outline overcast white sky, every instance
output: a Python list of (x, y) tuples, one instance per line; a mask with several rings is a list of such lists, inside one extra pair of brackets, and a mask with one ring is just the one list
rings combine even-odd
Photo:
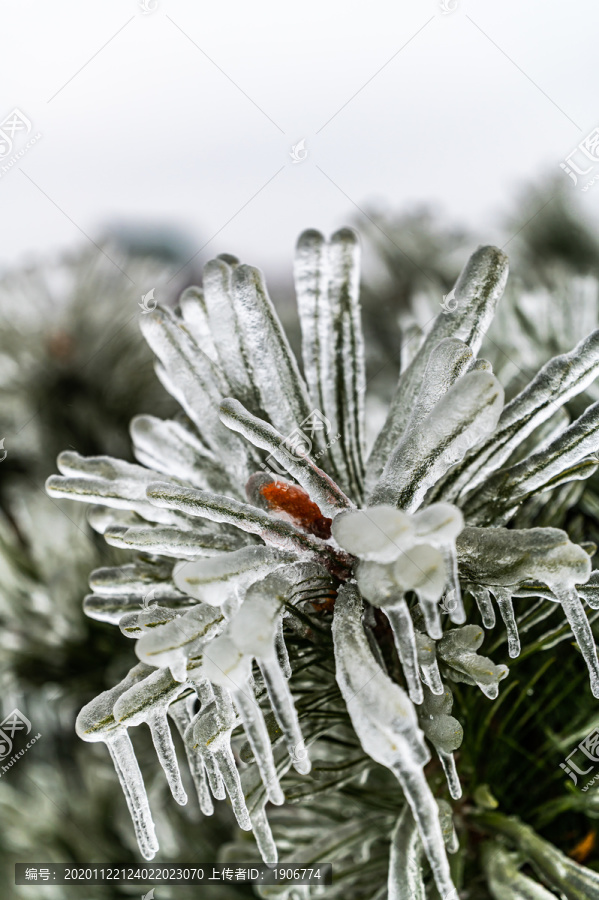
[[(445, 0), (458, 9), (443, 15), (441, 0), (371, 0), (367, 3), (348, 0), (145, 0), (156, 9), (144, 15), (138, 0), (43, 0), (2, 0), (2, 52), (0, 56), (0, 120), (17, 106), (44, 136), (0, 178), (0, 200), (3, 224), (0, 265), (12, 264), (38, 253), (75, 245), (114, 219), (178, 225), (188, 229), (203, 257), (228, 250), (270, 270), (288, 264), (297, 233), (310, 225), (329, 232), (374, 203), (398, 210), (423, 201), (435, 205), (450, 218), (476, 226), (482, 242), (507, 239), (491, 227), (520, 184), (560, 173), (559, 163), (599, 122), (597, 79), (598, 2), (591, 0), (548, 3), (544, 0)], [(599, 185), (580, 197), (590, 213), (599, 207)], [(303, 138), (308, 158), (294, 164), (288, 151)], [(24, 145), (23, 135), (15, 135), (15, 151)]]

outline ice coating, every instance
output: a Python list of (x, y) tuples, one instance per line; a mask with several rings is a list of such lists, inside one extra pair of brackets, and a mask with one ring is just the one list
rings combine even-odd
[(437, 657), (449, 665), (448, 673), (450, 677), (457, 681), (462, 680), (472, 684), (477, 684), (487, 697), (494, 699), (498, 696), (498, 682), (508, 675), (508, 668), (503, 665), (495, 665), (491, 660), (476, 653), (484, 639), (484, 631), (476, 625), (465, 625), (467, 626), (446, 631), (436, 646)]
[(476, 356), (492, 320), (496, 306), (503, 292), (507, 278), (508, 264), (506, 255), (499, 249), (489, 246), (481, 247), (471, 256), (461, 273), (455, 288), (456, 310), (450, 315), (439, 315), (419, 351), (408, 368), (401, 376), (385, 424), (376, 441), (367, 463), (366, 480), (367, 492), (372, 490), (379, 478), (392, 449), (402, 437), (431, 354), (441, 340), (451, 337), (459, 339), (468, 345)]
[(422, 843), (410, 808), (407, 803), (399, 816), (391, 837), (391, 841), (388, 876), (388, 900), (426, 900), (426, 894), (422, 864), (423, 850)]
[(176, 681), (184, 682), (187, 678), (187, 668), (191, 656), (200, 651), (204, 644), (220, 632), (225, 624), (225, 617), (219, 608), (200, 603), (177, 618), (160, 627), (143, 634), (136, 643), (135, 652), (139, 659), (151, 666), (168, 667)]
[(183, 515), (153, 508), (146, 495), (147, 485), (157, 478), (158, 474), (147, 468), (107, 457), (83, 457), (73, 451), (67, 451), (60, 454), (57, 461), (62, 476), (50, 476), (46, 483), (46, 490), (51, 496), (98, 504), (122, 510), (131, 510), (148, 521), (166, 524), (178, 524), (182, 530), (187, 530), (190, 526)]
[(173, 572), (174, 583), (182, 592), (200, 601), (213, 606), (222, 606), (235, 589), (244, 587), (256, 579), (262, 577), (278, 565), (291, 561), (295, 558), (292, 554), (286, 554), (272, 548), (261, 546), (249, 546), (227, 554), (175, 565)]
[(451, 603), (448, 603), (451, 621), (457, 624), (463, 624), (466, 619), (458, 574), (458, 566), (456, 542), (458, 536), (464, 528), (464, 520), (462, 512), (452, 504), (440, 502), (431, 505), (417, 512), (413, 518), (416, 536), (418, 540), (424, 540), (441, 550), (447, 573), (447, 586), (451, 594)]
[(356, 501), (361, 496), (363, 472), (363, 428), (365, 381), (364, 352), (359, 303), (359, 245), (357, 237), (351, 229), (344, 228), (334, 234), (329, 243), (315, 230), (303, 232), (297, 244), (294, 272), (302, 337), (302, 349), (305, 371), (313, 407), (321, 411), (330, 423), (330, 434), (342, 436), (329, 447), (332, 469), (338, 482)]
[(225, 376), (218, 366), (201, 350), (185, 326), (167, 309), (158, 306), (153, 312), (143, 317), (141, 326), (144, 336), (161, 363), (159, 374), (164, 371), (168, 387), (195, 425), (203, 441), (232, 477), (243, 482), (247, 479), (250, 461), (254, 455), (249, 446), (222, 425), (218, 415), (219, 403), (229, 391)]
[(186, 597), (169, 581), (172, 567), (163, 561), (139, 560), (135, 563), (114, 567), (104, 567), (94, 570), (91, 574), (89, 584), (94, 593), (84, 598), (84, 611), (88, 616), (117, 626), (124, 614), (138, 611), (149, 594), (149, 602), (164, 607), (175, 609), (188, 608), (196, 602)]
[(409, 419), (406, 424), (406, 431), (410, 430), (421, 423), (442, 397), (457, 380), (468, 371), (473, 360), (473, 354), (471, 348), (462, 341), (456, 338), (444, 338), (431, 351), (418, 394)]
[(337, 680), (355, 730), (365, 751), (376, 761), (390, 769), (397, 777), (415, 818), (426, 855), (431, 867), (437, 888), (443, 897), (454, 890), (444, 846), (437, 807), (423, 772), (423, 767), (429, 758), (413, 705), (402, 689), (388, 678), (380, 668), (370, 650), (361, 620), (362, 603), (355, 585), (347, 584), (340, 589), (335, 607), (333, 626)]
[(586, 582), (591, 574), (591, 563), (588, 554), (579, 546), (571, 542), (563, 530), (552, 528), (510, 529), (502, 528), (483, 528), (466, 526), (457, 538), (458, 561), (461, 575), (474, 584), (489, 586), (513, 586), (530, 579), (542, 581), (549, 586), (557, 582), (572, 586)]
[(467, 452), (495, 429), (503, 406), (504, 392), (496, 376), (484, 371), (474, 371), (465, 375), (446, 392), (423, 420), (405, 432), (400, 442), (394, 448), (386, 463), (380, 478), (368, 499), (368, 504), (391, 503), (408, 512), (413, 512), (420, 506), (427, 492), (453, 465), (461, 460)]
[[(574, 900), (581, 898), (596, 898), (599, 894), (599, 874), (591, 869), (581, 866), (537, 834), (527, 825), (514, 816), (505, 816), (497, 812), (490, 812), (482, 815), (483, 820), (492, 822), (494, 831), (507, 838), (515, 845), (520, 857), (531, 862), (536, 873), (561, 896)], [(545, 900), (543, 893), (531, 894), (534, 899)]]
[(499, 528), (489, 529), (466, 527), (457, 541), (460, 569), (470, 579), (470, 574), (476, 571), (478, 583), (489, 585), (495, 596), (508, 631), (508, 647), (511, 656), (518, 656), (520, 644), (511, 598), (519, 583), (528, 579), (537, 580), (545, 584), (561, 604), (584, 658), (589, 671), (591, 687), (594, 696), (599, 696), (599, 667), (596, 648), (588, 620), (576, 589), (576, 584), (584, 584), (591, 576), (591, 560), (583, 548), (571, 542), (565, 532), (551, 528), (537, 528), (521, 530)]
[[(459, 508), (447, 503), (437, 503), (418, 512), (411, 516), (391, 506), (383, 504), (360, 510), (343, 511), (334, 518), (332, 528), (333, 536), (342, 547), (363, 560), (356, 568), (356, 576), (363, 595), (373, 603), (387, 609), (390, 620), (396, 619), (395, 636), (399, 655), (409, 668), (415, 651), (411, 634), (402, 639), (399, 624), (402, 614), (401, 605), (395, 613), (390, 612), (393, 605), (402, 603), (404, 591), (415, 590), (422, 606), (429, 632), (436, 639), (441, 636), (441, 623), (437, 603), (446, 587), (452, 592), (451, 617), (456, 624), (461, 624), (465, 619), (457, 568), (456, 538), (465, 525)], [(405, 675), (409, 678), (414, 701), (419, 694), (411, 676)], [(408, 656), (408, 643), (413, 645)]]
[(242, 338), (232, 294), (232, 267), (220, 257), (209, 262), (204, 266), (203, 277), (204, 299), (209, 329), (214, 342), (220, 365), (233, 394), (243, 399), (254, 408), (258, 402), (257, 393), (254, 387), (242, 346)]
[(334, 515), (338, 510), (352, 506), (351, 501), (329, 476), (312, 461), (309, 455), (298, 452), (293, 454), (286, 450), (284, 444), (285, 436), (263, 420), (250, 414), (238, 401), (232, 398), (227, 398), (221, 404), (220, 413), (223, 423), (233, 430), (243, 435), (255, 446), (267, 451), (306, 491), (310, 497), (326, 515)]
[(333, 520), (332, 533), (339, 544), (349, 552), (365, 560), (383, 563), (391, 562), (397, 558), (404, 548), (411, 546), (414, 528), (411, 517), (394, 507), (382, 504), (364, 509), (340, 513)]
[(517, 858), (515, 854), (511, 854), (497, 842), (493, 844), (490, 842), (484, 845), (482, 856), (484, 869), (486, 873), (491, 894), (499, 900), (539, 900), (554, 900), (555, 895), (540, 884), (519, 871)]
[[(283, 801), (279, 780), (292, 764), (301, 775), (310, 769), (305, 747), (318, 732), (303, 701), (300, 728), (290, 684), (291, 666), (283, 631), (284, 615), (293, 664), (299, 638), (311, 640), (310, 652), (300, 655), (298, 694), (319, 677), (309, 669), (323, 650), (331, 655), (330, 624), (333, 609), (337, 673), (358, 738), (374, 760), (395, 772), (414, 812), (442, 896), (456, 897), (447, 876), (438, 827), (450, 850), (456, 839), (447, 809), (434, 808), (422, 770), (428, 756), (424, 732), (440, 757), (453, 798), (460, 790), (452, 752), (460, 728), (446, 704), (445, 680), (477, 685), (492, 698), (507, 670), (478, 654), (483, 632), (476, 625), (442, 631), (441, 611), (457, 626), (466, 621), (458, 574), (474, 596), (486, 628), (494, 624), (493, 594), (506, 625), (511, 656), (519, 643), (512, 598), (535, 597), (569, 621), (538, 639), (545, 647), (574, 634), (590, 672), (594, 694), (599, 690), (599, 663), (582, 599), (599, 612), (599, 594), (588, 558), (590, 546), (577, 547), (555, 529), (501, 529), (519, 503), (539, 491), (592, 475), (599, 404), (571, 425), (555, 411), (599, 372), (599, 332), (551, 364), (497, 417), (502, 395), (488, 362), (475, 358), (506, 279), (506, 257), (493, 247), (477, 250), (456, 285), (457, 310), (440, 315), (401, 377), (389, 416), (368, 463), (369, 504), (363, 510), (362, 474), (364, 364), (358, 300), (358, 245), (354, 234), (345, 228), (328, 242), (316, 232), (306, 232), (299, 241), (296, 270), (307, 387), (303, 382), (259, 272), (227, 256), (207, 263), (203, 291), (190, 287), (175, 312), (159, 309), (141, 321), (158, 359), (157, 374), (184, 409), (170, 421), (143, 414), (133, 421), (131, 431), (138, 465), (68, 452), (59, 459), (63, 477), (49, 480), (52, 494), (96, 503), (89, 520), (110, 545), (143, 554), (133, 564), (95, 572), (85, 610), (134, 639), (141, 663), (121, 684), (83, 710), (77, 725), (86, 740), (105, 740), (111, 750), (144, 854), (157, 852), (152, 820), (126, 728), (146, 721), (175, 799), (183, 803), (183, 790), (166, 715), (170, 715), (181, 734), (203, 813), (212, 814), (214, 798), (230, 797), (240, 827), (253, 828), (263, 859), (275, 863), (277, 855), (264, 804)], [(348, 592), (359, 607), (353, 577), (390, 624), (410, 698), (386, 677), (388, 631), (369, 605), (366, 629), (348, 614)], [(282, 450), (288, 434), (310, 431), (315, 459)], [(231, 732), (243, 723), (249, 742), (240, 759), (251, 764), (238, 770), (231, 749)], [(547, 502), (541, 521), (549, 522), (575, 498), (562, 490)], [(266, 475), (261, 450), (299, 483)], [(518, 524), (532, 522), (544, 499), (535, 495), (519, 514)], [(543, 619), (545, 608), (526, 606), (520, 634)], [(316, 410), (320, 426), (312, 432), (309, 420)], [(365, 670), (373, 675), (371, 685), (360, 681)], [(250, 675), (254, 659), (263, 677)]]
[(174, 420), (162, 420), (150, 415), (138, 415), (131, 421), (130, 430), (135, 455), (139, 463), (167, 475), (173, 473), (176, 477), (187, 481), (197, 488), (216, 491), (228, 491), (240, 497), (239, 486), (229, 476), (217, 458), (186, 425)]
[(202, 557), (231, 552), (241, 545), (238, 536), (221, 533), (215, 533), (203, 528), (196, 528), (185, 531), (170, 526), (135, 525), (125, 527), (115, 526), (106, 529), (104, 536), (107, 543), (112, 546), (181, 559), (193, 560)]
[(461, 745), (463, 738), (463, 729), (457, 719), (450, 715), (453, 703), (452, 694), (446, 686), (442, 685), (443, 690), (442, 694), (435, 694), (430, 689), (425, 688), (423, 701), (418, 711), (418, 717), (419, 723), (425, 735), (433, 744), (442, 764), (446, 777), (451, 797), (456, 800), (461, 797), (462, 791), (453, 754)]
[[(423, 845), (409, 805), (407, 803), (401, 812), (391, 836), (389, 868), (387, 886), (388, 900), (426, 900), (427, 894), (424, 881), (423, 862)], [(438, 799), (437, 804), (442, 832), (448, 853), (455, 853), (459, 846), (453, 823), (451, 806), (445, 801)], [(447, 900), (458, 896), (455, 892), (444, 899)]]
[(513, 452), (535, 429), (549, 418), (570, 399), (583, 391), (599, 375), (599, 328), (584, 339), (571, 351), (550, 360), (515, 398), (507, 404), (500, 418), (496, 432), (480, 445), (457, 471), (452, 479), (448, 499), (453, 499), (464, 489), (471, 490), (484, 482), (487, 477), (502, 466)]
[(203, 291), (198, 286), (190, 286), (183, 291), (179, 299), (179, 306), (182, 318), (188, 330), (200, 348), (215, 364), (218, 360), (218, 355), (210, 329), (207, 310)]
[(306, 386), (267, 291), (262, 274), (258, 269), (245, 265), (240, 265), (233, 270), (232, 279), (233, 302), (241, 337), (241, 343), (253, 385), (259, 397), (261, 407), (267, 414), (272, 425), (285, 436), (291, 433), (311, 414), (311, 407)]
[[(533, 493), (542, 489), (550, 482), (558, 483), (560, 476), (565, 480), (577, 477), (575, 466), (583, 461), (585, 457), (596, 451), (599, 441), (599, 402), (591, 406), (572, 424), (541, 450), (510, 467), (502, 470), (489, 478), (482, 487), (467, 496), (463, 504), (473, 525), (488, 522), (503, 511), (513, 508)], [(594, 459), (590, 465), (597, 466)], [(585, 471), (583, 477), (589, 477)]]
[(249, 533), (258, 535), (266, 542), (286, 551), (307, 552), (331, 567), (346, 566), (345, 560), (329, 546), (319, 539), (303, 533), (289, 523), (275, 519), (262, 510), (227, 497), (161, 483), (153, 483), (148, 489), (147, 494), (152, 503), (165, 508), (175, 508), (187, 512), (191, 515), (207, 518), (215, 522), (233, 525)]

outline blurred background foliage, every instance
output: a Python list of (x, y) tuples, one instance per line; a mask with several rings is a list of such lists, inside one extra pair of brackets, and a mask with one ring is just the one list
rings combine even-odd
[[(99, 245), (88, 245), (55, 261), (6, 272), (0, 279), (0, 433), (7, 456), (0, 464), (0, 674), (3, 716), (17, 706), (43, 736), (9, 772), (0, 775), (0, 869), (4, 896), (61, 898), (61, 887), (14, 887), (14, 862), (136, 862), (138, 857), (123, 796), (116, 787), (112, 765), (103, 745), (83, 745), (75, 736), (74, 719), (82, 704), (120, 679), (132, 664), (131, 645), (109, 626), (84, 618), (81, 607), (90, 570), (125, 559), (90, 530), (79, 504), (51, 501), (42, 489), (61, 449), (131, 458), (127, 424), (135, 414), (170, 415), (174, 404), (154, 375), (152, 357), (139, 332), (140, 298), (153, 288), (159, 301), (174, 304), (180, 291), (201, 276), (182, 269), (176, 242), (118, 231)], [(470, 816), (474, 796), (492, 796), (502, 812), (520, 816), (563, 851), (599, 870), (599, 788), (584, 794), (576, 790), (558, 765), (579, 741), (599, 725), (599, 710), (588, 689), (585, 667), (557, 633), (541, 642), (543, 654), (526, 653), (510, 664), (510, 675), (494, 704), (475, 691), (456, 687), (454, 713), (465, 727), (458, 763), (465, 790), (456, 812), (469, 898), (489, 898), (475, 859), (483, 837)], [(506, 293), (483, 350), (511, 396), (553, 355), (569, 350), (599, 323), (599, 234), (587, 223), (568, 190), (556, 183), (550, 200), (542, 207), (548, 189), (526, 191), (504, 222), (511, 273)], [(380, 427), (401, 367), (406, 365), (480, 237), (442, 221), (432, 210), (416, 210), (392, 215), (371, 210), (354, 223), (363, 240), (365, 260), (362, 295), (368, 371), (368, 416), (372, 434)], [(360, 748), (346, 748), (338, 735), (341, 757), (350, 757), (347, 779), (321, 780), (322, 791), (297, 793), (301, 804), (276, 811), (271, 818), (275, 835), (288, 850), (315, 842), (333, 858), (332, 835), (343, 834), (346, 850), (340, 864), (350, 884), (339, 897), (375, 897), (374, 886), (385, 878), (394, 786), (360, 782)], [(202, 820), (195, 798), (183, 809), (171, 802), (147, 734), (133, 736), (159, 832), (162, 862), (205, 862), (221, 858), (247, 860), (255, 854), (225, 803), (218, 803), (214, 817)], [(550, 508), (542, 501), (524, 509), (527, 523), (564, 527), (575, 541), (599, 541), (599, 479), (565, 485)], [(298, 332), (289, 297), (273, 289), (273, 298), (297, 348)], [(88, 899), (140, 896), (138, 887), (87, 887)], [(509, 660), (499, 628), (486, 638), (484, 649), (497, 663)], [(249, 888), (202, 888), (203, 898), (251, 896)], [(159, 888), (158, 897), (197, 897), (197, 887)], [(596, 384), (569, 410), (574, 415), (599, 397)], [(531, 638), (551, 628), (551, 619), (530, 629)]]

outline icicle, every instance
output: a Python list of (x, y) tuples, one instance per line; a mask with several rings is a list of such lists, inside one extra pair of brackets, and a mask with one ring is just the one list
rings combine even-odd
[(201, 811), (205, 816), (210, 816), (214, 813), (214, 809), (201, 756), (193, 751), (189, 743), (185, 738), (185, 733), (191, 722), (191, 716), (189, 712), (189, 703), (194, 694), (169, 704), (168, 712), (175, 724), (183, 742), (189, 767), (196, 790)]
[(146, 721), (150, 728), (153, 741), (159, 761), (164, 771), (172, 794), (177, 803), (185, 806), (188, 798), (183, 786), (175, 750), (167, 718), (166, 709), (161, 709), (148, 715)]
[(262, 713), (255, 699), (242, 690), (233, 690), (232, 694), (243, 723), (245, 731), (253, 751), (256, 763), (260, 771), (268, 798), (274, 805), (282, 805), (284, 801), (284, 795), (280, 787), (272, 755), (272, 748)]
[(272, 749), (262, 712), (253, 695), (249, 682), (251, 671), (251, 657), (242, 653), (228, 636), (222, 635), (211, 642), (205, 653), (203, 661), (204, 673), (213, 683), (229, 689), (241, 718), (269, 799), (276, 805), (284, 804), (284, 796), (280, 787), (272, 753)]
[(273, 866), (278, 862), (278, 854), (277, 849), (264, 808), (263, 806), (250, 813), (251, 824), (258, 848), (265, 864)]
[(230, 636), (238, 649), (243, 653), (256, 658), (262, 671), (273, 711), (282, 731), (294, 766), (299, 773), (306, 774), (310, 771), (311, 765), (304, 744), (292, 696), (287, 681), (277, 659), (275, 645), (275, 638), (280, 625), (283, 606), (282, 600), (289, 586), (286, 577), (273, 573), (261, 582), (255, 583), (247, 593), (244, 603), (232, 622), (229, 630)]
[(469, 585), (468, 589), (474, 598), (481, 615), (483, 625), (486, 629), (490, 629), (494, 628), (496, 621), (495, 613), (490, 594), (488, 589), (475, 585)]
[(118, 734), (105, 741), (111, 756), (130, 812), (140, 850), (144, 858), (148, 860), (153, 859), (159, 848), (155, 833), (155, 829), (141, 772), (129, 737), (126, 729), (121, 729)]
[(449, 610), (449, 618), (455, 625), (460, 625), (466, 623), (466, 613), (464, 608), (459, 579), (458, 572), (457, 551), (454, 543), (448, 543), (441, 546), (441, 550), (448, 575), (448, 583), (451, 600), (447, 605)]
[(447, 851), (451, 854), (456, 853), (459, 849), (459, 842), (453, 820), (453, 811), (451, 805), (446, 801), (442, 799), (437, 799), (437, 804), (439, 811), (440, 822)]
[(407, 682), (410, 699), (416, 704), (420, 704), (423, 699), (423, 692), (418, 670), (418, 660), (416, 639), (412, 620), (405, 600), (402, 596), (395, 604), (386, 606), (384, 610), (393, 631), (395, 645), (402, 667), (403, 672)]
[(214, 685), (214, 697), (200, 712), (193, 722), (186, 736), (189, 745), (199, 752), (208, 772), (218, 771), (219, 781), (218, 790), (221, 794), (221, 783), (229, 795), (234, 813), (238, 823), (243, 830), (250, 830), (250, 820), (241, 785), (240, 779), (231, 748), (231, 735), (238, 722), (229, 692), (220, 686)]
[(453, 754), (442, 750), (437, 750), (438, 755), (442, 765), (447, 782), (450, 795), (453, 799), (460, 799), (462, 795), (462, 790)]
[(168, 670), (156, 669), (122, 693), (113, 706), (115, 721), (130, 728), (145, 721), (150, 728), (154, 745), (161, 765), (174, 798), (181, 805), (187, 804), (187, 797), (182, 784), (176, 754), (167, 719), (167, 707), (186, 687), (173, 679)]
[(242, 790), (238, 771), (230, 745), (224, 745), (219, 748), (213, 750), (214, 760), (231, 801), (232, 808), (239, 827), (243, 830), (247, 831), (251, 830), (251, 823)]
[[(215, 694), (213, 686), (205, 676), (201, 667), (200, 671), (190, 678), (196, 689), (201, 707), (200, 711), (190, 723), (193, 727), (201, 714), (210, 704), (215, 703)], [(212, 754), (206, 753), (203, 760), (211, 792), (215, 799), (224, 800), (226, 796), (226, 790), (217, 765)], [(188, 728), (185, 738), (187, 743), (193, 736), (193, 728)]]
[(213, 754), (206, 754), (204, 757), (204, 764), (208, 781), (213, 797), (218, 800), (224, 800), (226, 797), (226, 788), (217, 762)]
[(284, 636), (283, 621), (284, 615), (279, 618), (275, 638), (275, 648), (278, 661), (282, 671), (286, 679), (290, 679), (292, 674), (288, 651), (285, 643)]
[(519, 656), (521, 647), (519, 635), (512, 602), (512, 592), (507, 588), (493, 587), (492, 591), (498, 606), (501, 617), (506, 627), (508, 642), (508, 650), (510, 658), (515, 658)]
[(550, 584), (551, 589), (560, 602), (589, 671), (591, 690), (594, 697), (599, 698), (599, 664), (596, 647), (592, 631), (581, 601), (576, 589), (558, 584)]
[(154, 826), (140, 769), (125, 725), (116, 721), (113, 710), (120, 697), (150, 676), (158, 674), (143, 663), (138, 663), (118, 685), (102, 693), (91, 701), (79, 712), (76, 722), (76, 731), (81, 739), (92, 742), (102, 741), (106, 743), (114, 763), (132, 818), (140, 850), (146, 859), (152, 859), (158, 849)]
[(431, 690), (433, 694), (439, 695), (443, 693), (445, 689), (442, 683), (439, 669), (436, 657), (435, 642), (429, 636), (415, 630), (415, 637), (417, 652), (418, 663), (420, 667), (422, 680), (427, 687)]
[(415, 709), (405, 692), (387, 677), (379, 667), (369, 648), (361, 620), (362, 603), (355, 585), (347, 584), (340, 589), (335, 606), (333, 632), (336, 666), (336, 677), (353, 725), (365, 751), (377, 762), (393, 771), (399, 781), (414, 816), (439, 893), (445, 896), (456, 890), (452, 883), (439, 820), (439, 812), (422, 768), (430, 758), (419, 727)]
[(308, 757), (294, 704), (284, 675), (277, 661), (274, 657), (273, 659), (260, 659), (259, 666), (264, 678), (272, 708), (283, 733), (295, 769), (301, 774), (307, 774), (311, 768), (311, 763)]

